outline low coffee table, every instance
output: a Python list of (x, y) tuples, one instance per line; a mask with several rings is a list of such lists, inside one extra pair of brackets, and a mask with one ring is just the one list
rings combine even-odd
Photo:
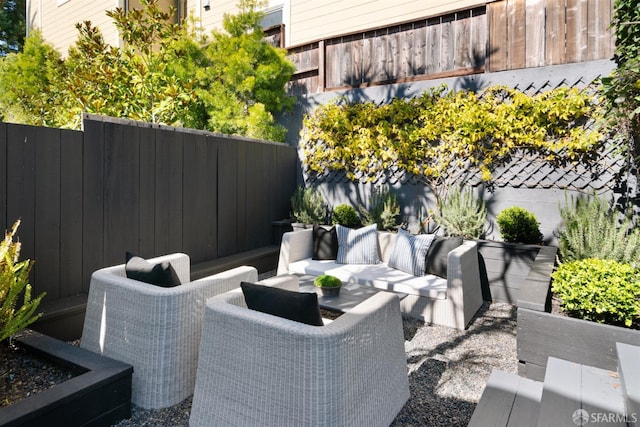
[[(299, 279), (299, 288), (301, 292), (315, 292), (318, 296), (318, 301), (320, 308), (332, 311), (342, 312), (346, 312), (372, 296), (380, 292), (388, 292), (369, 286), (365, 286), (354, 283), (343, 283), (340, 292), (338, 296), (323, 296), (320, 289), (313, 284), (316, 276), (308, 275), (297, 275)], [(407, 294), (393, 292), (402, 300)]]

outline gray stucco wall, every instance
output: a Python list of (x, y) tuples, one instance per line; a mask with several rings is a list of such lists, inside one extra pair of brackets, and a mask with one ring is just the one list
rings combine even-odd
[[(516, 205), (527, 209), (537, 215), (546, 244), (557, 244), (556, 233), (560, 223), (559, 208), (569, 196), (595, 192), (606, 197), (614, 197), (612, 169), (603, 165), (602, 170), (594, 173), (579, 167), (571, 167), (566, 170), (551, 169), (532, 159), (531, 168), (508, 167), (498, 173), (499, 181), (491, 190), (485, 189), (478, 178), (471, 176), (464, 184), (473, 186), (482, 193), (488, 208), (487, 238), (500, 240), (494, 217), (505, 208)], [(432, 87), (445, 83), (449, 88), (481, 90), (495, 84), (503, 84), (533, 94), (561, 86), (584, 87), (600, 76), (608, 75), (615, 66), (612, 61), (600, 60), (590, 62), (474, 75), (444, 79), (433, 80), (307, 95), (299, 97), (294, 111), (279, 119), (289, 130), (287, 143), (299, 147), (299, 133), (304, 115), (319, 106), (341, 96), (351, 101), (368, 101), (381, 102), (396, 97), (413, 97)], [(344, 174), (329, 174), (321, 179), (305, 176), (299, 168), (299, 183), (318, 188), (331, 207), (344, 203), (356, 206), (366, 201), (372, 185), (345, 180)], [(401, 203), (403, 218), (414, 232), (418, 230), (418, 213), (421, 206), (425, 211), (434, 207), (433, 197), (430, 190), (416, 180), (391, 174), (384, 183), (381, 179), (373, 185), (387, 184), (396, 192)], [(298, 156), (302, 158), (301, 149)]]

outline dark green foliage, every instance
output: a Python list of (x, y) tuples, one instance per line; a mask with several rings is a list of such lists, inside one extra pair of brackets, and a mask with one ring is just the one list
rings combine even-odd
[(107, 12), (125, 43), (121, 46), (111, 46), (106, 43), (99, 29), (87, 21), (76, 25), (79, 34), (66, 59), (50, 58), (53, 48), (33, 34), (37, 55), (26, 51), (6, 58), (11, 66), (0, 66), (0, 82), (8, 82), (0, 87), (0, 109), (9, 121), (79, 129), (81, 112), (86, 112), (176, 126), (193, 128), (270, 140), (284, 141), (286, 129), (275, 122), (273, 114), (290, 108), (294, 101), (286, 93), (285, 86), (294, 70), (283, 49), (274, 48), (264, 38), (259, 23), (262, 15), (255, 0), (240, 0), (238, 15), (225, 15), (223, 23), (225, 30), (213, 32), (211, 38), (198, 36), (194, 27), (184, 22), (172, 23), (173, 10), (166, 11), (157, 0), (139, 0), (143, 8), (125, 11), (120, 8)]
[(640, 272), (636, 269), (629, 265), (610, 260), (592, 259), (584, 259), (561, 264), (552, 275), (552, 290), (561, 300), (563, 310), (571, 316), (587, 320), (615, 325), (638, 328), (640, 324)]
[(640, 21), (640, 10), (637, 0), (614, 0), (614, 7), (612, 23), (615, 33), (616, 57), (619, 64), (624, 64), (628, 59), (637, 58), (640, 51)]
[(332, 212), (332, 223), (352, 228), (360, 225), (360, 220), (355, 209), (351, 205), (342, 204), (335, 207)]
[[(5, 340), (37, 320), (42, 315), (34, 313), (45, 294), (43, 293), (31, 300), (31, 286), (29, 282), (29, 275), (33, 262), (29, 260), (18, 261), (21, 247), (20, 243), (12, 241), (21, 221), (16, 221), (10, 232), (6, 233), (4, 240), (0, 244), (0, 342)], [(18, 302), (22, 294), (22, 303)]]
[(612, 26), (615, 33), (615, 56), (618, 66), (609, 76), (602, 78), (602, 92), (607, 102), (609, 123), (616, 135), (620, 140), (621, 150), (629, 159), (640, 160), (640, 27), (640, 10), (637, 0), (614, 0)]
[(505, 242), (510, 242), (532, 244), (536, 244), (541, 242), (542, 238), (539, 228), (539, 224), (535, 215), (522, 207), (514, 206), (501, 211), (496, 218), (501, 236)]
[(400, 225), (398, 221), (400, 213), (400, 207), (396, 195), (386, 186), (380, 187), (373, 187), (372, 192), (368, 200), (367, 207), (361, 206), (359, 208), (363, 225), (377, 224), (377, 230), (396, 230)]
[(311, 187), (305, 188), (299, 185), (291, 199), (292, 212), (291, 215), (293, 220), (297, 222), (309, 224), (323, 224), (326, 216), (326, 205), (322, 196), (318, 191)]
[(630, 229), (630, 221), (626, 218), (620, 223), (620, 214), (607, 203), (604, 199), (594, 196), (573, 198), (566, 201), (565, 207), (560, 209), (562, 223), (559, 233), (559, 247), (561, 259), (565, 262), (589, 258), (607, 259), (630, 264), (635, 267), (640, 266), (640, 229)]
[(14, 53), (20, 51), (24, 44), (24, 40), (26, 32), (26, 21), (25, 17), (26, 9), (26, 0), (6, 0), (0, 2), (0, 57), (7, 55), (9, 53)]
[(330, 288), (333, 287), (339, 287), (343, 284), (340, 279), (334, 276), (328, 275), (322, 274), (324, 275), (317, 276), (314, 281), (314, 285), (318, 287)]

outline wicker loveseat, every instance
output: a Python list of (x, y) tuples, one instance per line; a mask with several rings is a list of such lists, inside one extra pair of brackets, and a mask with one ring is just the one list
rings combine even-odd
[(188, 255), (177, 253), (148, 260), (153, 263), (169, 262), (176, 272), (182, 284), (171, 288), (161, 287), (126, 278), (125, 264), (101, 269), (92, 273), (81, 342), (81, 347), (129, 364), (134, 367), (132, 382), (132, 402), (144, 408), (160, 408), (174, 405), (191, 395), (194, 389), (199, 343), (205, 302), (209, 298), (239, 287), (242, 281), (257, 281), (257, 270), (252, 267), (243, 266), (218, 274), (190, 282), (190, 261)]
[[(190, 417), (190, 426), (335, 426), (389, 426), (409, 397), (408, 375), (401, 315), (397, 296), (391, 293), (378, 293), (325, 326), (312, 326), (246, 308), (242, 290), (236, 290), (211, 298), (206, 304), (196, 384)], [(264, 282), (273, 285), (273, 280), (280, 281), (276, 286), (282, 287), (284, 281), (289, 289), (297, 287), (297, 277), (283, 275)]]
[(334, 261), (318, 261), (312, 259), (313, 249), (313, 235), (311, 229), (285, 233), (281, 243), (277, 274), (319, 275), (328, 274), (336, 276), (344, 281), (400, 293), (408, 295), (400, 301), (401, 311), (410, 316), (432, 323), (461, 329), (465, 329), (483, 303), (476, 243), (468, 240), (448, 253), (446, 266), (447, 278), (438, 277), (432, 274), (417, 276), (389, 267), (388, 263), (397, 237), (397, 233), (377, 232), (378, 247), (381, 263), (375, 264), (339, 264)]

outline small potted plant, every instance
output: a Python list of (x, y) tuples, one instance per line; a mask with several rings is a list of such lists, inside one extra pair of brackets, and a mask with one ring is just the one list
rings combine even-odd
[(319, 288), (323, 296), (335, 296), (339, 295), (342, 284), (341, 280), (334, 276), (324, 274), (317, 277), (314, 281), (314, 285)]

